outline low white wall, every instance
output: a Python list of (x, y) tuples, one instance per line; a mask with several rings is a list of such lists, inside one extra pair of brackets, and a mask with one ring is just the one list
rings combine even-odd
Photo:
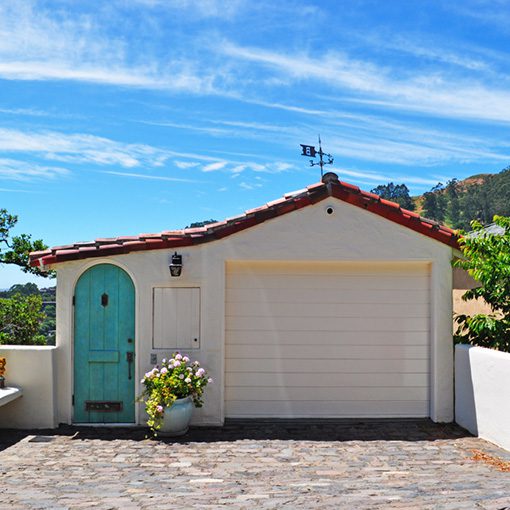
[(467, 345), (457, 345), (455, 349), (455, 421), (475, 435), (492, 442), (510, 451), (510, 354), (480, 347), (474, 347)]
[(5, 405), (0, 408), (0, 428), (17, 428), (21, 429), (40, 428), (52, 428), (56, 427), (55, 374), (56, 367), (55, 362), (55, 354), (56, 348), (52, 346), (12, 346), (0, 345), (0, 357), (5, 357), (7, 361), (5, 377), (7, 386), (20, 387), (23, 391), (23, 396)]

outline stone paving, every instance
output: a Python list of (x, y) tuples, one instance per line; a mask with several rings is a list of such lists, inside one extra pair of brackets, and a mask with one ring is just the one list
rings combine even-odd
[(55, 431), (24, 433), (17, 431), (0, 431), (0, 509), (153, 509), (323, 509), (477, 509), (498, 510), (510, 508), (510, 474), (485, 461), (473, 459), (473, 450), (478, 450), (490, 458), (509, 463), (510, 453), (469, 435), (455, 425), (437, 425), (427, 420), (377, 421), (324, 421), (314, 422), (232, 422), (221, 428), (196, 428), (179, 440), (145, 438), (146, 430), (64, 427)]

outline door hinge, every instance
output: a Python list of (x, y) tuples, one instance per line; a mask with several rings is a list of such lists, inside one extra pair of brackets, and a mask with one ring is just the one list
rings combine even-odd
[(76, 299), (75, 295), (73, 295), (72, 300), (72, 305), (75, 306)]
[(75, 397), (73, 393), (72, 398), (72, 404), (74, 407), (75, 403)]

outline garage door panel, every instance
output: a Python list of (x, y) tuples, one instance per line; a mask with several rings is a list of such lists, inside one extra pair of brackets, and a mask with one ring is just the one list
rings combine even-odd
[(227, 288), (227, 306), (232, 303), (279, 303), (313, 303), (362, 304), (378, 304), (382, 303), (405, 304), (412, 302), (418, 304), (427, 304), (429, 299), (429, 293), (427, 289), (418, 288), (409, 290), (395, 289), (391, 288), (385, 289), (372, 289), (368, 291), (363, 288), (351, 289), (347, 292), (339, 292), (337, 288), (328, 289), (324, 288), (308, 289), (306, 293), (297, 293), (295, 289), (279, 288)]
[(426, 400), (428, 395), (427, 388), (403, 387), (330, 387), (316, 386), (288, 387), (278, 386), (273, 388), (267, 387), (226, 387), (226, 400), (278, 401), (307, 401), (311, 400), (330, 401), (333, 395), (335, 400), (348, 401), (407, 401)]
[(262, 373), (283, 372), (320, 373), (323, 371), (327, 371), (347, 373), (376, 372), (424, 373), (428, 371), (428, 360), (379, 360), (349, 359), (345, 360), (323, 359), (267, 359), (255, 358), (249, 359), (231, 358), (227, 358), (226, 363), (228, 368), (228, 372), (245, 372), (249, 371)]
[[(229, 275), (258, 274), (276, 275), (277, 274), (295, 277), (297, 275), (310, 275), (317, 277), (324, 275), (332, 275), (337, 277), (341, 274), (356, 276), (378, 276), (386, 274), (399, 277), (410, 275), (414, 276), (419, 275), (425, 276), (429, 274), (429, 265), (420, 261), (407, 261), (400, 264), (393, 261), (314, 261), (307, 263), (286, 260), (284, 261), (238, 261), (229, 263)], [(398, 271), (395, 270), (398, 264)]]
[(373, 290), (393, 289), (404, 290), (412, 290), (418, 287), (423, 287), (427, 285), (428, 279), (426, 275), (420, 276), (401, 276), (397, 273), (393, 275), (381, 275), (377, 277), (370, 275), (344, 275), (340, 277), (336, 274), (322, 275), (296, 275), (290, 278), (286, 275), (280, 275), (257, 273), (249, 274), (231, 275), (226, 289), (248, 288), (253, 289), (278, 289), (283, 287), (294, 290), (323, 289), (334, 289), (338, 291), (348, 291), (362, 288), (368, 291)]
[(226, 400), (226, 416), (239, 418), (274, 417), (289, 418), (346, 417), (365, 418), (388, 417), (421, 417), (428, 416), (428, 401), (386, 401), (382, 402), (374, 401), (290, 401), (250, 401), (240, 400), (232, 401)]
[(428, 346), (350, 346), (338, 345), (342, 338), (338, 335), (337, 340), (337, 345), (321, 345), (319, 349), (313, 345), (269, 345), (263, 346), (251, 344), (252, 345), (228, 345), (226, 348), (226, 357), (243, 359), (286, 357), (287, 359), (312, 358), (317, 357), (331, 359), (373, 359), (377, 360), (386, 359), (428, 359), (429, 355), (429, 351)]
[(236, 330), (254, 330), (298, 331), (334, 331), (338, 332), (349, 331), (427, 331), (429, 324), (429, 318), (401, 317), (397, 319), (392, 317), (343, 317), (331, 317), (326, 320), (320, 317), (280, 317), (276, 316), (270, 317), (226, 316), (226, 329), (232, 331), (234, 335)]
[[(322, 331), (320, 335), (320, 345), (338, 345), (340, 339), (342, 345), (346, 346), (357, 345), (413, 345), (428, 346), (428, 332), (396, 331), (378, 331), (377, 335), (362, 331)], [(248, 345), (252, 344), (261, 345), (279, 345), (283, 346), (304, 345), (316, 345), (319, 338), (314, 332), (304, 331), (294, 331), (290, 332), (280, 331), (268, 331), (238, 330), (236, 331), (227, 331), (227, 345)]]
[(326, 318), (330, 317), (343, 318), (356, 318), (369, 316), (373, 318), (398, 318), (404, 316), (411, 318), (429, 318), (428, 309), (421, 304), (412, 302), (402, 303), (397, 307), (391, 303), (327, 303), (323, 302), (303, 303), (279, 302), (269, 303), (262, 300), (253, 303), (235, 302), (227, 303), (227, 317), (243, 316), (264, 317), (316, 317)]
[[(420, 387), (424, 388), (428, 386), (428, 373), (360, 373), (322, 372), (320, 379), (320, 385), (328, 387), (352, 387), (381, 386), (388, 387), (401, 386)], [(307, 386), (312, 387), (318, 383), (316, 373), (307, 373), (299, 372), (289, 373), (279, 372), (275, 373), (243, 372), (227, 372), (225, 384), (228, 387), (265, 387), (282, 386), (286, 387), (299, 386)]]

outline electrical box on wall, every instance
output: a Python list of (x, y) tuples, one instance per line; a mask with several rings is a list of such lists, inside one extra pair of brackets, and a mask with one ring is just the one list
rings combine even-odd
[(159, 287), (153, 289), (153, 349), (191, 349), (200, 347), (200, 288), (173, 288)]

